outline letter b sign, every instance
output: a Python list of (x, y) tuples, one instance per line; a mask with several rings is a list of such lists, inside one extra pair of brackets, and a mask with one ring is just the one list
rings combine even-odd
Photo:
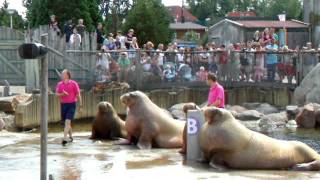
[(188, 134), (192, 135), (197, 134), (197, 133), (199, 129), (199, 121), (195, 119), (191, 118), (188, 118), (187, 123), (187, 130)]

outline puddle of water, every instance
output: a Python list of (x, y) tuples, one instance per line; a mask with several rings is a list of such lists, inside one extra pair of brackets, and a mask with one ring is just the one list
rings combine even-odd
[(126, 169), (142, 169), (151, 168), (157, 166), (165, 166), (170, 165), (178, 163), (170, 159), (169, 156), (163, 156), (155, 159), (145, 160), (127, 161), (126, 162)]

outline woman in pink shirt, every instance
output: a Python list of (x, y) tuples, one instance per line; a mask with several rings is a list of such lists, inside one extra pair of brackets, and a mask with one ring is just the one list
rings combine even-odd
[(210, 87), (210, 89), (208, 97), (208, 102), (207, 106), (214, 106), (219, 108), (223, 108), (225, 107), (225, 103), (224, 88), (217, 82), (217, 78), (215, 74), (211, 73), (208, 73), (207, 79), (207, 83)]
[[(73, 141), (72, 135), (72, 131), (71, 122), (74, 118), (75, 113), (76, 109), (76, 104), (78, 100), (79, 102), (79, 112), (81, 112), (82, 107), (82, 103), (79, 86), (75, 81), (71, 80), (71, 75), (69, 71), (65, 69), (62, 73), (62, 81), (59, 82), (56, 88), (56, 95), (60, 98), (61, 106), (61, 115), (62, 121), (65, 121), (64, 136), (62, 143), (62, 145), (65, 145), (68, 141), (71, 142)], [(69, 140), (67, 137), (68, 133), (69, 135)]]

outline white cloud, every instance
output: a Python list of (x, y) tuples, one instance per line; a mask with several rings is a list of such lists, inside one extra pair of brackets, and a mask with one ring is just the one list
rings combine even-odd
[[(170, 6), (177, 5), (181, 6), (182, 4), (182, 0), (162, 0), (162, 3), (166, 6)], [(183, 2), (186, 3), (186, 1)]]

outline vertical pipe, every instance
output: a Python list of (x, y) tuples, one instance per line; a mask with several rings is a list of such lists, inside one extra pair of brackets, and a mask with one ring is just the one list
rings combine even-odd
[[(47, 142), (48, 124), (47, 126), (48, 118), (48, 62), (47, 55), (45, 55), (45, 56), (41, 58), (41, 123), (40, 121), (41, 137), (40, 139), (41, 143), (41, 152), (40, 167), (41, 171), (40, 174), (41, 180), (46, 180), (47, 178)], [(46, 35), (42, 35), (44, 36), (41, 36), (41, 43), (45, 45), (47, 40), (47, 39)]]

